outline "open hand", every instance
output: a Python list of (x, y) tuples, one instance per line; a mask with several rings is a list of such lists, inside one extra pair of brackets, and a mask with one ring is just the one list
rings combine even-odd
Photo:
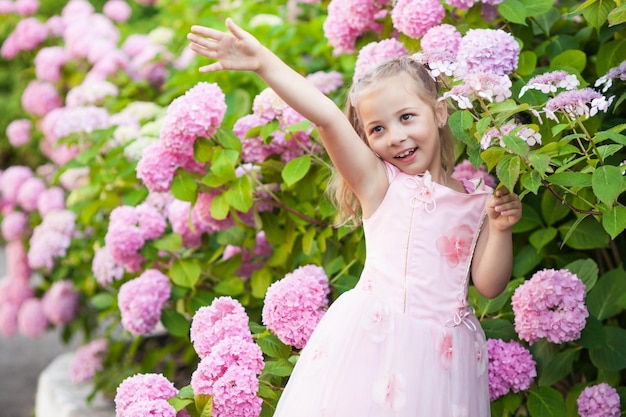
[(187, 34), (187, 38), (190, 42), (190, 48), (198, 54), (218, 61), (198, 68), (202, 72), (211, 72), (223, 70), (240, 70), (257, 71), (261, 69), (263, 48), (257, 39), (253, 36), (234, 23), (229, 17), (226, 21), (226, 25), (230, 33), (206, 27), (195, 25), (191, 27), (191, 33)]
[(493, 197), (487, 200), (486, 207), (490, 225), (502, 231), (509, 230), (514, 224), (518, 222), (522, 215), (522, 205), (520, 199), (516, 194), (511, 192), (505, 187), (501, 187), (496, 190)]

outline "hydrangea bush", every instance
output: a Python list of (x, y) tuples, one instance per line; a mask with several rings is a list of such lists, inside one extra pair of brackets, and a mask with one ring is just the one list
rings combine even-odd
[(502, 295), (488, 301), (470, 287), (470, 300), (488, 337), (489, 377), (493, 416), (619, 416), (626, 400), (626, 333), (625, 210), (626, 135), (626, 74), (625, 5), (614, 1), (494, 0), (357, 0), (249, 2), (237, 1), (174, 2), (147, 0), (72, 0), (60, 3), (49, 0), (0, 0), (0, 87), (7, 97), (0, 105), (0, 204), (1, 230), (7, 256), (7, 273), (0, 281), (0, 334), (5, 338), (19, 334), (34, 338), (57, 326), (65, 340), (80, 339), (70, 377), (108, 395), (120, 416), (270, 416), (300, 351), (329, 303), (354, 286), (364, 263), (365, 249), (361, 230), (333, 226), (335, 212), (324, 194), (331, 166), (313, 126), (250, 73), (198, 74), (199, 61), (186, 47), (185, 34), (194, 23), (221, 27), (226, 16), (234, 17), (341, 106), (346, 100), (347, 85), (381, 60), (406, 53), (428, 66), (450, 108), (450, 125), (457, 139), (455, 177), (464, 182), (478, 176), (494, 187), (501, 183), (521, 195), (525, 213), (514, 229), (514, 265), (510, 284)]

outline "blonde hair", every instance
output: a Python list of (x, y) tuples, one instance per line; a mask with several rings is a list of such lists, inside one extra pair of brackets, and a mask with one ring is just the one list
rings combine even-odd
[[(348, 93), (345, 108), (345, 115), (363, 142), (369, 146), (363, 127), (359, 119), (356, 109), (356, 105), (360, 93), (376, 81), (402, 73), (407, 73), (415, 83), (415, 92), (423, 101), (431, 105), (434, 114), (439, 97), (439, 85), (431, 76), (425, 66), (408, 56), (391, 58), (370, 70), (352, 85)], [(355, 226), (361, 223), (361, 209), (360, 204), (355, 194), (338, 172), (334, 169), (327, 190), (328, 195), (338, 210), (336, 225), (350, 225)], [(454, 148), (454, 139), (451, 131), (447, 123), (438, 128), (441, 153), (442, 167), (447, 177), (450, 173), (455, 163)]]

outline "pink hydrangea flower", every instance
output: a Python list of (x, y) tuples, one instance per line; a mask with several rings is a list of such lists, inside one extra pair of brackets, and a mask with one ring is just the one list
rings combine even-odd
[(457, 55), (457, 59), (467, 63), (468, 71), (472, 73), (489, 73), (497, 75), (509, 75), (517, 68), (520, 51), (520, 46), (510, 33), (498, 29), (471, 29), (462, 37)]
[(492, 129), (486, 132), (481, 139), (481, 148), (486, 149), (496, 144), (503, 148), (507, 148), (502, 138), (514, 132), (514, 135), (523, 140), (530, 146), (542, 143), (542, 137), (540, 133), (526, 126), (515, 124), (517, 123), (508, 123), (498, 128)]
[(55, 325), (64, 325), (70, 323), (74, 318), (77, 312), (80, 293), (74, 287), (71, 281), (67, 280), (61, 280), (53, 283), (49, 290), (42, 296), (42, 304), (44, 312), (49, 322)]
[(74, 383), (78, 383), (90, 381), (98, 371), (100, 371), (103, 367), (103, 361), (108, 349), (108, 343), (106, 339), (103, 338), (92, 341), (76, 349), (73, 358), (70, 370), (70, 375), (71, 379)]
[(366, 73), (383, 62), (394, 57), (403, 56), (407, 55), (408, 51), (404, 45), (399, 41), (393, 38), (391, 38), (376, 42), (370, 43), (362, 48), (359, 52), (355, 66), (353, 77), (353, 82), (357, 82)]
[(612, 68), (604, 75), (597, 79), (594, 85), (596, 87), (603, 86), (602, 92), (606, 92), (612, 85), (614, 79), (618, 79), (623, 81), (626, 80), (626, 60), (617, 66)]
[(21, 146), (29, 142), (31, 137), (32, 123), (29, 119), (19, 119), (13, 121), (7, 126), (6, 133), (8, 140), (11, 145), (16, 147)]
[(22, 107), (28, 112), (35, 116), (43, 116), (53, 110), (62, 106), (62, 102), (59, 94), (54, 85), (44, 81), (32, 80), (27, 86), (22, 95), (21, 99)]
[(15, 12), (22, 17), (34, 15), (38, 11), (39, 7), (39, 0), (15, 0)]
[(67, 107), (76, 107), (96, 105), (100, 105), (108, 97), (117, 97), (118, 93), (118, 88), (110, 82), (105, 80), (99, 80), (89, 79), (80, 84), (68, 91), (66, 98), (66, 103)]
[(487, 339), (488, 359), (488, 368), (490, 400), (492, 401), (506, 394), (510, 391), (517, 392), (527, 390), (537, 375), (536, 370), (536, 364), (530, 352), (516, 341), (505, 342), (499, 339)]
[(12, 59), (21, 51), (31, 51), (41, 44), (47, 38), (47, 31), (45, 26), (34, 17), (29, 17), (19, 21), (14, 30), (6, 39), (3, 44), (0, 51), (1, 56), (6, 59)]
[(15, 12), (14, 4), (12, 0), (0, 0), (0, 15), (7, 15)]
[(181, 166), (179, 156), (164, 147), (161, 143), (157, 142), (144, 150), (136, 168), (137, 178), (141, 180), (151, 192), (165, 192), (170, 190), (175, 171)]
[(154, 240), (160, 238), (163, 234), (167, 226), (164, 214), (155, 207), (147, 203), (142, 203), (135, 208), (137, 215), (137, 224), (145, 240)]
[(46, 188), (44, 181), (36, 177), (31, 177), (24, 182), (18, 191), (17, 202), (24, 211), (31, 212), (36, 210), (39, 197)]
[[(167, 216), (171, 225), (173, 232), (181, 235), (182, 237), (183, 245), (187, 247), (198, 247), (201, 243), (202, 234), (209, 230), (207, 225), (205, 223), (201, 222), (196, 211), (191, 208), (191, 203), (174, 199), (168, 206), (167, 211)], [(191, 227), (190, 224), (190, 212), (191, 214)]]
[(197, 310), (192, 319), (190, 333), (190, 337), (195, 350), (201, 359), (210, 355), (211, 351), (216, 344), (225, 339), (235, 337), (240, 337), (251, 342), (252, 338), (248, 325), (249, 319), (242, 305), (237, 301), (229, 297), (219, 297), (214, 300), (210, 306), (204, 306)]
[(54, 258), (64, 257), (74, 234), (76, 216), (73, 212), (66, 210), (57, 210), (49, 213), (44, 217), (42, 221), (34, 230), (30, 240), (30, 247), (28, 253), (28, 259), (30, 267), (34, 269), (43, 268), (50, 271), (54, 264)]
[(6, 305), (10, 304), (19, 307), (27, 300), (34, 296), (34, 290), (30, 285), (27, 279), (23, 279), (12, 275), (8, 275), (0, 279), (0, 301), (0, 305)]
[(563, 91), (556, 96), (548, 100), (543, 110), (548, 118), (558, 122), (556, 112), (562, 112), (572, 119), (580, 118), (584, 119), (595, 116), (600, 111), (606, 112), (614, 99), (614, 95), (608, 99), (605, 96), (591, 88), (584, 88), (579, 90)]
[(460, 163), (456, 165), (451, 175), (453, 178), (463, 182), (469, 180), (476, 178), (481, 178), (488, 187), (495, 188), (496, 185), (495, 179), (492, 175), (488, 174), (484, 165), (480, 165), (476, 170), (472, 164), (469, 160), (465, 160)]
[[(140, 415), (144, 415), (165, 416), (170, 414), (154, 414), (150, 413), (144, 414), (136, 414), (129, 412), (131, 408), (141, 403), (148, 402), (147, 406), (150, 407), (150, 402), (161, 400), (167, 400), (175, 396), (178, 392), (174, 385), (166, 378), (160, 374), (149, 373), (147, 374), (137, 374), (127, 378), (117, 387), (115, 398), (116, 417), (136, 417)], [(174, 407), (172, 407), (173, 412), (172, 416), (176, 415)]]
[(200, 82), (189, 90), (182, 96), (177, 98), (170, 104), (162, 127), (160, 140), (165, 148), (173, 152), (188, 155), (193, 155), (193, 145), (197, 137), (209, 137), (215, 133), (221, 124), (226, 111), (225, 96), (217, 84), (204, 82)]
[(259, 381), (253, 370), (244, 367), (234, 366), (227, 370), (224, 376), (218, 380), (213, 388), (214, 394), (214, 417), (258, 417), (261, 411), (262, 399), (256, 395), (259, 387)]
[(515, 318), (515, 329), (522, 340), (532, 343), (544, 337), (551, 343), (561, 343), (578, 339), (589, 315), (585, 302), (585, 285), (577, 276), (566, 270), (543, 269), (539, 271), (515, 290), (511, 301)]
[(38, 338), (44, 333), (48, 325), (48, 322), (45, 315), (41, 301), (36, 298), (31, 298), (23, 302), (18, 313), (18, 328), (20, 333), (25, 336), (31, 338)]
[(229, 216), (221, 220), (214, 219), (211, 213), (211, 205), (216, 194), (213, 190), (212, 192), (200, 193), (198, 194), (196, 203), (193, 210), (198, 220), (204, 224), (203, 229), (210, 233), (211, 233), (226, 229), (234, 225), (234, 220)]
[(412, 38), (417, 39), (421, 38), (429, 29), (441, 23), (445, 15), (445, 9), (439, 0), (398, 0), (395, 4), (391, 13), (392, 21), (395, 28), (406, 35)]
[(519, 97), (523, 96), (525, 92), (531, 89), (538, 90), (545, 94), (554, 93), (560, 88), (567, 90), (572, 90), (577, 88), (580, 84), (576, 76), (561, 70), (557, 70), (532, 77), (520, 90)]
[(17, 197), (21, 186), (30, 178), (34, 175), (32, 169), (26, 166), (14, 165), (5, 170), (0, 177), (0, 192), (5, 204), (10, 205), (15, 205), (17, 202)]
[(512, 83), (508, 76), (489, 73), (471, 73), (464, 76), (462, 84), (454, 85), (450, 90), (445, 92), (442, 96), (443, 99), (451, 99), (455, 101), (460, 109), (465, 109), (472, 108), (472, 102), (480, 98), (492, 102), (503, 102), (512, 95), (511, 90)]
[(41, 216), (44, 217), (52, 211), (59, 210), (63, 210), (66, 208), (65, 203), (65, 192), (61, 187), (53, 186), (43, 191), (39, 196), (37, 203), (37, 208)]
[(478, 0), (445, 0), (445, 3), (453, 7), (463, 10), (467, 10), (471, 8), (474, 4), (478, 2)]
[(317, 71), (317, 72), (307, 75), (307, 79), (323, 93), (328, 94), (336, 90), (340, 87), (344, 85), (343, 76), (340, 72), (334, 71), (327, 72), (323, 71)]
[(110, 0), (105, 3), (103, 9), (103, 13), (112, 20), (116, 22), (126, 22), (130, 17), (132, 13), (132, 9), (125, 0)]
[(305, 346), (312, 332), (319, 322), (324, 313), (324, 309), (328, 304), (327, 296), (329, 292), (328, 278), (321, 267), (314, 265), (305, 265), (289, 273), (282, 279), (272, 284), (267, 291), (262, 312), (263, 323), (282, 341), (297, 348), (301, 348)]
[(326, 20), (323, 25), (324, 34), (333, 48), (333, 52), (335, 55), (355, 52), (355, 45), (357, 38), (367, 31), (374, 29), (378, 29), (375, 19), (377, 14), (389, 1), (384, 1), (376, 2), (369, 0), (332, 0), (328, 6), (328, 15)]
[(124, 266), (113, 259), (106, 246), (103, 246), (95, 252), (92, 262), (92, 272), (100, 285), (105, 286), (113, 282), (122, 278), (124, 274)]
[(32, 272), (28, 264), (28, 260), (27, 253), (24, 242), (21, 240), (14, 240), (16, 241), (7, 242), (5, 249), (7, 275), (27, 283), (31, 276)]
[(423, 52), (436, 51), (446, 51), (455, 56), (459, 48), (462, 37), (461, 33), (456, 28), (456, 27), (449, 24), (442, 24), (429, 28), (421, 39), (420, 45)]
[(69, 58), (69, 55), (63, 47), (58, 46), (44, 47), (38, 52), (34, 60), (35, 68), (35, 73), (38, 79), (42, 81), (55, 82), (59, 81), (61, 77), (61, 69), (67, 62)]
[(105, 236), (105, 244), (113, 261), (119, 264), (126, 265), (133, 265), (141, 261), (142, 257), (138, 252), (145, 245), (145, 240), (143, 232), (138, 226), (138, 218), (134, 207), (126, 206), (121, 206), (116, 208), (111, 212), (108, 230)]
[(581, 417), (618, 417), (621, 415), (620, 406), (620, 398), (616, 389), (605, 383), (589, 386), (582, 391), (577, 400), (578, 412)]
[(0, 304), (0, 334), (6, 337), (12, 337), (16, 335), (18, 331), (18, 317), (19, 307), (15, 305), (11, 304)]
[(28, 229), (28, 217), (24, 212), (20, 211), (14, 211), (4, 216), (1, 227), (2, 235), (3, 238), (8, 241), (12, 241), (21, 239), (26, 233)]
[(160, 319), (162, 310), (171, 293), (171, 283), (168, 277), (156, 269), (148, 269), (142, 273), (139, 277), (125, 283), (120, 288), (118, 299), (118, 303), (122, 318), (122, 324), (125, 329), (136, 335), (147, 334), (154, 330)]

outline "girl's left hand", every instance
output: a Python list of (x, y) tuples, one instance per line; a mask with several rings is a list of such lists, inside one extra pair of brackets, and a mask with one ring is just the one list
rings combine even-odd
[(500, 187), (494, 192), (494, 196), (487, 200), (486, 208), (490, 225), (501, 231), (510, 230), (514, 224), (518, 222), (522, 215), (522, 205), (520, 199), (516, 194), (511, 192), (505, 187)]

